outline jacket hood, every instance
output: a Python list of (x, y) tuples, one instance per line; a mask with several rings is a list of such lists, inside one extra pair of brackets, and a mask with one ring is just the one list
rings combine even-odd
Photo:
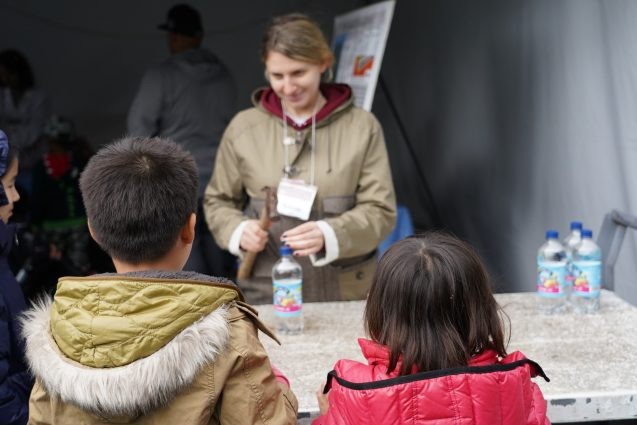
[[(345, 109), (349, 106), (353, 104), (353, 100), (351, 88), (347, 84), (329, 83), (320, 85), (320, 90), (327, 102), (316, 115), (316, 122), (319, 123), (335, 113)], [(280, 99), (271, 87), (265, 87), (256, 90), (253, 94), (252, 101), (255, 106), (279, 118), (283, 118), (283, 111)], [(311, 126), (311, 119), (299, 126), (291, 117), (287, 117), (287, 123), (298, 131)]]
[(192, 48), (174, 55), (167, 60), (170, 63), (184, 71), (189, 77), (201, 82), (206, 82), (216, 80), (224, 71), (224, 66), (218, 58), (211, 52), (203, 48)]
[(239, 298), (237, 289), (222, 283), (207, 283), (200, 280), (172, 279), (111, 275), (82, 278), (64, 278), (60, 280), (54, 301), (44, 300), (23, 316), (23, 333), (27, 341), (26, 356), (31, 370), (50, 394), (102, 417), (126, 416), (143, 414), (166, 404), (192, 382), (203, 365), (215, 361), (226, 348), (229, 338), (228, 305)]
[[(381, 366), (388, 367), (390, 354), (388, 347), (371, 340), (363, 338), (359, 338), (358, 343), (361, 349), (362, 354), (367, 359), (369, 366)], [(483, 366), (498, 363), (498, 358), (497, 354), (494, 350), (485, 350), (469, 359), (468, 366)], [(401, 359), (399, 359), (396, 370), (400, 370)]]
[[(389, 364), (390, 352), (388, 347), (371, 340), (363, 338), (359, 338), (358, 343), (361, 349), (363, 355), (373, 369), (373, 375), (367, 378), (375, 380), (392, 378), (397, 377), (402, 365), (402, 356), (398, 361), (396, 366), (391, 373), (387, 373), (387, 368)], [(497, 353), (493, 350), (487, 349), (469, 359), (468, 366), (486, 366), (498, 363), (498, 358)], [(517, 352), (506, 357), (510, 360), (512, 359), (519, 360)], [(418, 373), (415, 368), (412, 373)]]

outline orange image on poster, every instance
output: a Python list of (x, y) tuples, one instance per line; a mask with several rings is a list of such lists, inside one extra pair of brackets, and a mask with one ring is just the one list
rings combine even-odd
[(355, 76), (364, 76), (372, 69), (374, 57), (373, 55), (357, 55), (355, 59), (353, 74)]

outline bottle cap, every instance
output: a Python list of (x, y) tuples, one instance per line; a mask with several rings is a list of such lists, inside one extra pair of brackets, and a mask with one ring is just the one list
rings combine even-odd
[(559, 232), (555, 230), (547, 230), (546, 233), (546, 239), (557, 239), (559, 236)]
[(585, 238), (592, 238), (592, 230), (588, 229), (583, 229), (581, 232), (582, 237)]
[(578, 221), (572, 221), (570, 224), (570, 229), (573, 230), (582, 230), (583, 226), (582, 222)]
[(284, 245), (279, 248), (279, 254), (282, 256), (288, 255), (292, 255), (293, 251), (290, 247)]

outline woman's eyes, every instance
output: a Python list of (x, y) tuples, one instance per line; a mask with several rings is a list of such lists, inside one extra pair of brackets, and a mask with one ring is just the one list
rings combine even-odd
[[(299, 71), (295, 71), (290, 74), (291, 77), (299, 77), (303, 76), (306, 72), (305, 70), (297, 70)], [(270, 74), (271, 79), (280, 80), (284, 78), (284, 75), (282, 74)]]

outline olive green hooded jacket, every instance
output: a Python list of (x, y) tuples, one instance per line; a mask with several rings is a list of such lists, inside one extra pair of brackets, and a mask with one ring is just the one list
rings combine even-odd
[(259, 321), (254, 311), (242, 301), (242, 295), (232, 283), (189, 272), (148, 272), (143, 274), (107, 275), (61, 278), (54, 301), (43, 302), (24, 317), (23, 325), (28, 363), (36, 378), (30, 401), (30, 424), (90, 424), (113, 423), (158, 424), (291, 424), (296, 422), (297, 401), (289, 388), (276, 380), (266, 353), (257, 336), (257, 328), (269, 332)]

